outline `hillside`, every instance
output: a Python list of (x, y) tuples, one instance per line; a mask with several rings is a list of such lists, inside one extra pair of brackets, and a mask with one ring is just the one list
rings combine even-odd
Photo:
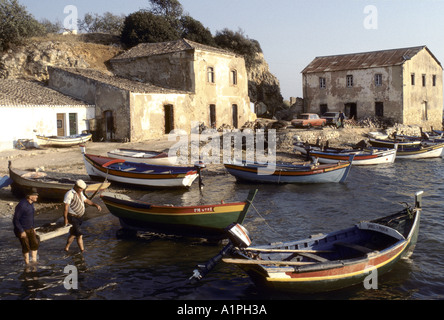
[[(44, 82), (48, 80), (47, 66), (90, 68), (108, 72), (107, 61), (124, 51), (123, 47), (119, 41), (119, 37), (105, 34), (83, 34), (81, 35), (51, 35), (47, 37), (30, 39), (26, 45), (9, 50), (0, 57), (0, 79), (30, 79)], [(262, 54), (258, 57), (261, 63), (248, 73), (250, 100), (254, 103), (262, 102), (263, 112), (279, 108), (282, 104), (279, 82), (275, 76), (270, 73), (268, 65)]]

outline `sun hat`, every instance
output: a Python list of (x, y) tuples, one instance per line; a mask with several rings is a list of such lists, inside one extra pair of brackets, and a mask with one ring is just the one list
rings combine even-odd
[(26, 196), (33, 196), (33, 195), (37, 196), (39, 195), (36, 188), (31, 188), (33, 189), (28, 190), (26, 194)]
[(76, 182), (76, 186), (77, 186), (82, 189), (86, 189), (87, 185), (86, 184), (83, 180), (79, 179), (81, 180), (77, 180)]

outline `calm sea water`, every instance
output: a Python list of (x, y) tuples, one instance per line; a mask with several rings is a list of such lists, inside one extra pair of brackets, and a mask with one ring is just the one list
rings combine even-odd
[[(90, 299), (105, 300), (229, 300), (326, 299), (427, 300), (444, 298), (444, 185), (444, 159), (429, 160), (399, 161), (390, 165), (367, 167), (353, 167), (346, 183), (302, 186), (294, 185), (254, 185), (238, 183), (229, 175), (204, 177), (205, 188), (201, 194), (196, 183), (189, 191), (147, 191), (127, 190), (130, 196), (161, 204), (187, 205), (244, 200), (250, 188), (259, 188), (258, 194), (244, 224), (249, 231), (254, 244), (300, 239), (315, 233), (332, 231), (350, 226), (362, 220), (372, 219), (394, 213), (403, 207), (400, 202), (412, 203), (415, 191), (423, 190), (423, 212), (418, 243), (413, 254), (409, 259), (400, 261), (392, 271), (379, 279), (378, 290), (367, 290), (361, 285), (336, 292), (312, 295), (296, 295), (265, 291), (257, 288), (243, 272), (235, 266), (221, 263), (199, 283), (191, 284), (187, 281), (196, 265), (205, 262), (219, 252), (222, 246), (194, 240), (146, 234), (137, 239), (123, 240), (116, 238), (116, 231), (121, 228), (117, 219), (107, 212), (84, 222), (86, 253), (80, 254), (74, 242), (70, 254), (63, 251), (65, 236), (42, 243), (39, 252), (39, 262), (35, 269), (25, 270), (19, 244), (13, 235), (10, 218), (0, 218), (0, 300), (50, 299), (55, 300)], [(78, 273), (78, 289), (65, 290), (63, 282), (67, 274), (63, 270), (69, 265), (76, 266)], [(41, 223), (57, 219), (54, 212), (39, 214), (37, 221)]]

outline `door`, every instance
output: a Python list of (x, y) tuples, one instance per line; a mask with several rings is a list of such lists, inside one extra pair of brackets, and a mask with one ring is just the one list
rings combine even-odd
[(63, 113), (58, 113), (57, 116), (57, 136), (65, 136), (65, 114)]
[(113, 112), (111, 111), (106, 111), (104, 112), (105, 124), (105, 138), (108, 142), (109, 141), (114, 139), (114, 125)]
[(232, 123), (234, 128), (238, 128), (238, 106), (235, 104), (233, 104), (232, 107)]
[(212, 128), (216, 128), (216, 107), (213, 103), (209, 108), (210, 108), (210, 127)]
[(74, 135), (78, 134), (78, 126), (77, 117), (77, 113), (70, 113), (69, 116), (69, 135)]
[(384, 107), (383, 102), (375, 102), (375, 116), (379, 118), (382, 118), (384, 115)]
[(174, 110), (173, 105), (165, 105), (164, 108), (165, 127), (165, 134), (169, 134), (173, 129), (174, 131)]

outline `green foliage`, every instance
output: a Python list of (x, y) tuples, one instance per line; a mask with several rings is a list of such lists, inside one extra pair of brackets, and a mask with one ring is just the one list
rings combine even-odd
[(0, 50), (3, 51), (8, 49), (13, 46), (22, 44), (26, 38), (45, 34), (45, 29), (32, 15), (27, 12), (26, 8), (20, 5), (17, 0), (0, 0)]
[(202, 23), (194, 19), (190, 16), (186, 15), (181, 18), (180, 21), (182, 28), (181, 38), (185, 38), (192, 41), (203, 44), (212, 46), (216, 46), (216, 43), (210, 31), (202, 25)]
[(247, 69), (248, 69), (254, 66), (259, 62), (256, 57), (256, 54), (262, 52), (259, 42), (253, 39), (249, 39), (241, 30), (235, 32), (226, 28), (221, 31), (217, 32), (214, 38), (217, 45), (222, 48), (232, 51), (240, 55), (244, 56), (245, 61)]
[(84, 16), (83, 20), (79, 18), (79, 30), (83, 31), (87, 33), (105, 33), (112, 34), (116, 35), (121, 33), (123, 28), (125, 17), (124, 15), (115, 15), (109, 12), (107, 12), (102, 15), (88, 13)]
[(134, 46), (140, 43), (146, 42), (150, 43), (170, 41), (176, 40), (180, 37), (178, 31), (172, 27), (168, 20), (161, 16), (156, 15), (151, 12), (141, 10), (126, 17), (120, 40), (126, 45), (130, 47)]

